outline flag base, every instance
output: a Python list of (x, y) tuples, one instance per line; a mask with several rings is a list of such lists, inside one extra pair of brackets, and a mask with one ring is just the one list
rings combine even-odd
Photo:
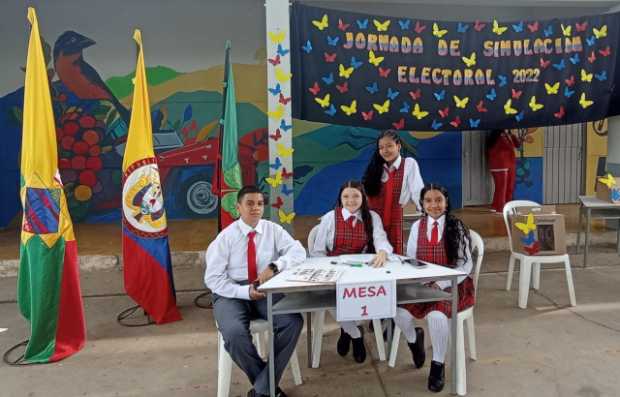
[[(124, 310), (120, 312), (117, 316), (117, 322), (121, 325), (128, 327), (138, 327), (151, 325), (155, 324), (152, 318), (143, 310), (143, 314), (146, 320), (142, 319), (141, 317), (131, 316), (142, 307), (138, 305), (135, 305)], [(136, 320), (141, 319), (143, 320), (140, 322), (129, 322), (126, 320)]]
[(196, 306), (203, 309), (211, 309), (213, 308), (212, 304), (211, 293), (210, 291), (207, 291), (195, 297), (194, 302), (195, 306)]
[(29, 339), (27, 339), (13, 346), (6, 351), (3, 356), (3, 360), (7, 365), (14, 366), (18, 366), (33, 365), (37, 363), (29, 363), (24, 361), (24, 352), (15, 360), (11, 360), (9, 357), (14, 351), (23, 346), (25, 351), (25, 347), (29, 344)]

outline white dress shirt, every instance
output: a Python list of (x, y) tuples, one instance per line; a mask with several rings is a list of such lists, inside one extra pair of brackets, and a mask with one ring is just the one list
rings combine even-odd
[(244, 299), (249, 300), (249, 285), (239, 285), (240, 282), (248, 279), (247, 253), (248, 233), (253, 230), (257, 233), (254, 238), (256, 253), (257, 273), (260, 274), (270, 263), (274, 263), (280, 271), (297, 265), (306, 259), (306, 252), (300, 242), (293, 239), (289, 233), (279, 225), (270, 221), (261, 219), (254, 229), (239, 219), (228, 226), (212, 241), (206, 252), (206, 269), (204, 277), (205, 284), (212, 292), (224, 297)]
[[(418, 219), (412, 226), (407, 245), (407, 249), (406, 252), (409, 257), (417, 258), (417, 247), (420, 223)], [(456, 263), (455, 270), (461, 271), (467, 274), (471, 273), (473, 267), (473, 263), (471, 255), (471, 248), (466, 240), (465, 252), (467, 253), (467, 261), (465, 261), (461, 258), (457, 259)], [(443, 215), (436, 220), (429, 216), (427, 216), (427, 241), (431, 242), (431, 235), (433, 227), (433, 222), (437, 221), (438, 231), (438, 241), (442, 241), (442, 237), (445, 224), (445, 215)], [(441, 289), (445, 289), (451, 286), (451, 281), (447, 280), (441, 280), (436, 282)], [(458, 283), (461, 283), (467, 276), (458, 276)]]
[[(310, 256), (326, 256), (329, 251), (333, 251), (335, 235), (335, 210), (331, 210), (322, 217), (313, 247), (309, 247)], [(379, 215), (375, 211), (370, 211), (373, 227), (373, 242), (376, 253), (383, 249), (388, 254), (393, 253), (393, 248), (388, 241), (387, 236), (383, 228), (382, 221)], [(359, 210), (352, 214), (344, 207), (342, 211), (343, 218), (346, 222), (350, 217), (354, 217), (354, 225), (358, 222), (362, 222), (361, 214)]]
[[(417, 161), (410, 157), (405, 157), (403, 180), (399, 202), (403, 206), (410, 202), (414, 202), (420, 212), (422, 209), (420, 205), (420, 193), (424, 186), (424, 184)], [(384, 165), (384, 170), (381, 181), (384, 183), (388, 180), (388, 171), (399, 169), (402, 159), (400, 155), (390, 166)]]

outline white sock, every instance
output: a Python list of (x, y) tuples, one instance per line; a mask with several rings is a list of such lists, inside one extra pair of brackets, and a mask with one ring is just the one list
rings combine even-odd
[(443, 312), (437, 311), (431, 311), (426, 317), (429, 330), (433, 353), (433, 357), (432, 360), (440, 363), (444, 363), (449, 341), (449, 321), (447, 316)]
[(396, 315), (394, 318), (395, 325), (399, 327), (401, 331), (407, 340), (408, 343), (415, 343), (416, 339), (417, 339), (416, 335), (414, 318), (409, 311), (401, 307), (397, 307)]

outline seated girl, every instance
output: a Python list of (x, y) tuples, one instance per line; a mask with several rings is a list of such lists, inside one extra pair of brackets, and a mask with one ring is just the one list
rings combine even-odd
[[(328, 212), (321, 219), (313, 246), (308, 248), (311, 256), (335, 256), (347, 254), (377, 253), (371, 262), (371, 266), (378, 267), (383, 266), (393, 249), (388, 240), (382, 225), (381, 219), (377, 213), (369, 210), (366, 196), (362, 184), (357, 181), (347, 181), (341, 186), (335, 209)], [(353, 358), (359, 363), (365, 362), (366, 352), (363, 340), (363, 334), (354, 321), (340, 323), (341, 329), (341, 334), (337, 344), (337, 351), (342, 356), (347, 356), (352, 342), (353, 348)]]
[[(450, 208), (447, 189), (435, 184), (425, 185), (421, 192), (421, 202), (425, 216), (413, 224), (407, 246), (407, 255), (423, 261), (456, 269), (468, 274), (472, 271), (473, 266), (469, 231), (462, 221), (450, 214)], [(414, 325), (414, 318), (421, 319), (426, 318), (431, 340), (433, 354), (428, 381), (428, 389), (436, 393), (443, 389), (445, 374), (444, 365), (449, 337), (449, 319), (451, 315), (451, 301), (446, 301), (413, 304), (407, 304), (397, 309), (397, 314), (394, 320), (405, 336), (412, 354), (414, 364), (418, 369), (425, 363), (424, 330)], [(474, 305), (474, 281), (468, 276), (458, 277), (459, 312)], [(450, 291), (450, 281), (444, 280), (431, 284), (432, 287)]]

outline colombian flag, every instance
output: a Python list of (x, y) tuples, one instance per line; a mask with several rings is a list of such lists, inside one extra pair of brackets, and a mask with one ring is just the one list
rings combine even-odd
[(18, 305), (23, 316), (30, 322), (31, 334), (24, 354), (23, 363), (42, 363), (58, 361), (81, 350), (86, 341), (86, 332), (79, 278), (77, 247), (60, 176), (58, 172), (56, 132), (49, 87), (49, 83), (35, 10), (28, 8), (28, 19), (32, 26), (29, 40), (24, 93), (23, 126), (21, 161), (21, 184), (20, 195), (23, 208), (23, 216), (20, 246), (20, 264), (18, 280)]
[(133, 100), (130, 123), (123, 161), (123, 189), (122, 193), (123, 225), (123, 255), (124, 283), (127, 294), (143, 308), (147, 314), (159, 324), (180, 320), (181, 316), (176, 306), (176, 299), (174, 287), (165, 211), (158, 167), (154, 154), (150, 108), (141, 35), (140, 30), (135, 30), (133, 37), (139, 47), (139, 51), (135, 75)]

